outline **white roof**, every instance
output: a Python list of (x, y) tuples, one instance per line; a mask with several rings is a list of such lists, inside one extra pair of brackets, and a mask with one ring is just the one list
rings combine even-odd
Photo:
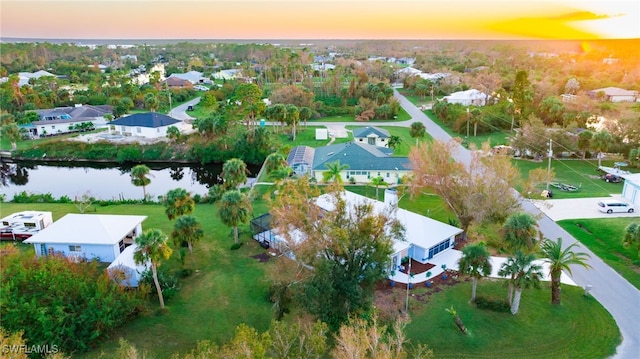
[[(398, 252), (409, 247), (412, 244), (427, 249), (451, 237), (464, 231), (458, 228), (398, 207), (395, 213), (396, 218), (405, 228), (406, 241), (396, 241), (394, 244), (394, 252)], [(365, 203), (369, 203), (373, 204), (375, 213), (382, 213), (390, 210), (386, 204), (349, 191), (344, 191), (343, 196), (348, 208), (353, 208), (354, 204)], [(325, 194), (318, 197), (315, 203), (320, 207), (328, 211), (334, 210), (335, 206), (330, 195)]]
[(45, 229), (24, 241), (24, 243), (57, 243), (92, 244), (116, 244), (121, 240), (147, 218), (147, 216), (123, 215), (72, 214), (68, 214), (55, 222)]
[(195, 71), (190, 71), (186, 73), (174, 73), (169, 76), (170, 77), (178, 78), (184, 80), (190, 81), (193, 84), (198, 83), (202, 78), (203, 80), (203, 75), (201, 72)]
[(120, 266), (134, 269), (141, 274), (148, 268), (148, 264), (136, 264), (134, 258), (134, 254), (137, 248), (137, 244), (132, 244), (126, 248), (120, 254), (107, 268), (108, 270)]
[(5, 222), (5, 221), (11, 223), (29, 221), (35, 221), (47, 218), (51, 218), (53, 212), (33, 211), (23, 211), (21, 212), (14, 213), (3, 218), (0, 221)]
[(487, 95), (480, 91), (475, 89), (471, 89), (465, 91), (455, 92), (448, 96), (445, 96), (446, 99), (459, 99), (463, 100), (468, 99), (486, 99)]

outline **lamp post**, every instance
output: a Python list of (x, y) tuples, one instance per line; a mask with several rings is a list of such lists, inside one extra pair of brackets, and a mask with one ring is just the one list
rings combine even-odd
[(547, 179), (546, 188), (547, 192), (549, 190), (550, 180), (551, 163), (551, 159), (553, 154), (552, 147), (552, 141), (550, 138), (549, 143), (548, 162), (548, 168)]

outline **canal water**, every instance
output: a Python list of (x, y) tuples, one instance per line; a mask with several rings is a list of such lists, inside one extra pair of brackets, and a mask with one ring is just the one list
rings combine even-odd
[[(56, 199), (66, 195), (73, 200), (87, 194), (97, 199), (107, 200), (132, 199), (143, 199), (143, 188), (132, 185), (130, 172), (132, 166), (122, 166), (94, 163), (43, 163), (17, 162), (15, 163), (0, 163), (0, 194), (5, 196), (4, 201), (11, 201), (16, 193), (27, 192), (27, 193), (44, 194), (50, 193)], [(206, 195), (210, 186), (220, 182), (219, 176), (223, 165), (188, 166), (166, 163), (164, 164), (146, 164), (151, 170), (149, 176), (151, 182), (146, 187), (146, 192), (154, 201), (159, 196), (166, 194), (170, 189), (183, 188), (190, 192), (192, 196), (197, 194)], [(248, 166), (250, 172), (249, 176), (256, 176), (260, 167)]]

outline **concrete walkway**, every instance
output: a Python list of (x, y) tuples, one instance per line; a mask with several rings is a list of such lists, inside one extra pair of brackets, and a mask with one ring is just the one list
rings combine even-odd
[(597, 202), (602, 200), (611, 199), (623, 200), (621, 195), (613, 195), (609, 197), (580, 198), (570, 199), (562, 199), (532, 200), (532, 202), (537, 208), (554, 221), (569, 219), (594, 218), (615, 218), (619, 217), (626, 218), (636, 218), (640, 217), (639, 208), (633, 213), (613, 213), (609, 214), (598, 211)]

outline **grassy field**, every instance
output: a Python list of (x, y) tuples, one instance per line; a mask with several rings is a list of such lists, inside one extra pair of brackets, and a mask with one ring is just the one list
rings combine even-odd
[[(570, 160), (551, 160), (551, 167), (555, 174), (554, 181), (581, 187), (577, 192), (566, 192), (556, 188), (550, 187), (553, 191), (554, 199), (595, 197), (608, 196), (611, 194), (622, 194), (623, 183), (608, 183), (598, 177), (604, 173), (598, 171), (597, 160), (590, 160), (572, 159)], [(524, 179), (528, 178), (529, 171), (538, 168), (547, 169), (548, 163), (546, 159), (540, 162), (525, 160), (514, 159), (513, 162), (520, 170)], [(613, 161), (602, 161), (603, 166), (613, 167)], [(541, 192), (545, 188), (545, 185), (538, 186)]]
[[(432, 295), (427, 303), (412, 316), (412, 320), (406, 329), (407, 338), (413, 343), (427, 343), (437, 358), (605, 358), (615, 353), (615, 348), (621, 341), (621, 336), (613, 318), (593, 297), (584, 297), (582, 288), (569, 286), (562, 286), (562, 305), (553, 307), (550, 303), (550, 290), (544, 283), (541, 290), (530, 289), (523, 292), (519, 312), (515, 316), (508, 313), (501, 313), (480, 309), (469, 303), (472, 282), (464, 282)], [(501, 281), (491, 281), (483, 280), (478, 285), (478, 296), (497, 298), (503, 299), (506, 295), (507, 289)], [(445, 309), (453, 306), (470, 332), (468, 336), (462, 335)]]
[[(354, 116), (350, 116), (344, 115), (346, 116), (329, 116), (311, 120), (308, 122), (356, 122)], [(388, 120), (379, 120), (375, 119), (368, 122), (374, 124), (378, 122), (398, 121), (398, 122), (410, 120), (411, 116), (401, 107), (396, 119)]]
[(640, 223), (640, 219), (624, 218), (607, 218), (605, 219), (586, 219), (564, 220), (558, 222), (558, 224), (587, 247), (606, 263), (633, 285), (640, 290), (640, 257), (636, 248), (624, 248), (622, 244), (626, 226), (634, 222)]

